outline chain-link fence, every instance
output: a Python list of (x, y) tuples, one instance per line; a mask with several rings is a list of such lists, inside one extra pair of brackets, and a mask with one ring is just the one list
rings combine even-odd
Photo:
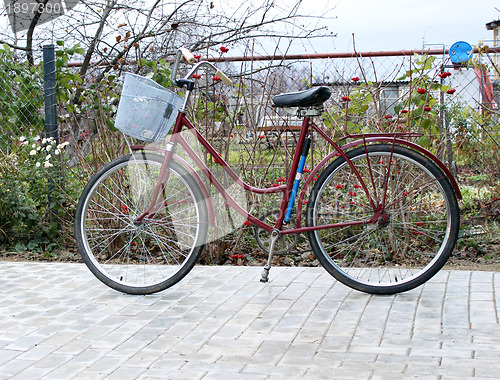
[(44, 105), (43, 90), (43, 72), (36, 67), (29, 67), (26, 61), (18, 57), (16, 53), (6, 48), (0, 49), (0, 152), (7, 154), (12, 151), (13, 146), (20, 143), (26, 136), (41, 133), (44, 127), (44, 116), (43, 109)]
[[(313, 86), (325, 85), (333, 90), (332, 98), (327, 104), (326, 125), (344, 133), (401, 131), (418, 132), (424, 135), (418, 142), (428, 148), (432, 147), (451, 168), (457, 159), (461, 163), (478, 163), (477, 157), (471, 154), (472, 145), (477, 152), (482, 143), (499, 147), (497, 120), (499, 91), (495, 49), (477, 51), (467, 64), (452, 64), (447, 49), (435, 50), (378, 52), (278, 57), (268, 61), (261, 58), (234, 58), (230, 61), (241, 61), (237, 66), (233, 63), (227, 70), (236, 69), (234, 74), (261, 84), (263, 89), (262, 93), (251, 87), (251, 92), (258, 92), (261, 100), (254, 114), (260, 114), (256, 123), (274, 119), (274, 123), (279, 123), (267, 97), (282, 92), (301, 90)], [(260, 104), (266, 106), (266, 112), (259, 109)], [(251, 118), (245, 124), (252, 125)]]
[[(223, 96), (228, 109), (235, 111), (242, 93), (253, 100), (245, 105), (254, 109), (240, 123), (260, 125), (267, 123), (274, 112), (270, 106), (269, 97), (278, 93), (295, 91), (318, 85), (328, 85), (334, 92), (328, 107), (335, 112), (347, 107), (341, 98), (359, 96), (360, 88), (369, 94), (362, 109), (366, 122), (361, 125), (380, 130), (380, 123), (392, 119), (402, 119), (401, 111), (405, 112), (410, 105), (412, 93), (428, 81), (430, 97), (437, 101), (428, 103), (436, 114), (443, 132), (448, 127), (455, 131), (463, 125), (463, 120), (459, 120), (459, 116), (469, 117), (468, 123), (477, 123), (487, 133), (496, 133), (496, 121), (498, 90), (495, 51), (474, 55), (473, 65), (452, 65), (445, 50), (429, 50), (423, 52), (433, 60), (422, 60), (422, 52), (412, 51), (365, 53), (328, 54), (304, 56), (264, 57), (244, 57), (218, 60), (235, 78), (241, 78), (241, 85), (235, 90), (217, 94), (207, 86), (203, 95)], [(42, 133), (44, 128), (43, 99), (43, 74), (40, 68), (30, 67), (12, 51), (1, 49), (0, 54), (0, 150), (7, 153), (24, 135)], [(450, 88), (446, 91), (436, 91), (432, 85), (437, 83)], [(450, 72), (449, 76), (442, 76), (442, 72)]]
[[(244, 180), (257, 186), (269, 186), (284, 175), (290, 162), (300, 120), (293, 112), (289, 114), (272, 107), (272, 97), (280, 93), (303, 90), (314, 86), (327, 85), (333, 92), (326, 105), (322, 121), (328, 134), (336, 139), (348, 134), (388, 132), (420, 133), (417, 142), (439, 156), (453, 171), (457, 165), (479, 172), (498, 173), (498, 93), (497, 50), (478, 50), (467, 65), (452, 65), (445, 50), (438, 50), (310, 55), (305, 56), (216, 58), (217, 65), (231, 76), (236, 85), (228, 88), (210, 74), (204, 74), (197, 78), (197, 92), (189, 111), (189, 117), (227, 162), (234, 164)], [(125, 152), (127, 146), (113, 127), (122, 71), (130, 71), (151, 77), (168, 87), (168, 64), (133, 64), (124, 62), (102, 77), (99, 67), (85, 78), (78, 78), (75, 67), (58, 66), (59, 141), (68, 143), (66, 165), (57, 181), (46, 187), (47, 191), (58, 190), (61, 196), (55, 198), (39, 192), (36, 203), (27, 203), (20, 193), (0, 210), (0, 251), (2, 244), (2, 231), (14, 228), (30, 228), (31, 219), (12, 224), (13, 212), (23, 206), (39, 211), (41, 198), (56, 206), (58, 215), (67, 215), (69, 222), (81, 187), (95, 171), (112, 158)], [(13, 194), (14, 182), (7, 178), (21, 178), (10, 168), (25, 165), (52, 167), (55, 154), (61, 151), (51, 142), (45, 141), (45, 122), (42, 66), (30, 67), (12, 51), (0, 48), (0, 187), (0, 194)], [(42, 189), (41, 182), (46, 176), (26, 168), (20, 187), (39, 176), (38, 189)], [(262, 205), (262, 211), (251, 209), (260, 203), (251, 198), (249, 211), (261, 214), (273, 208), (273, 200)], [(313, 145), (310, 165), (325, 154), (322, 146)], [(52, 213), (44, 216), (53, 225)], [(103, 78), (99, 86), (94, 78)]]

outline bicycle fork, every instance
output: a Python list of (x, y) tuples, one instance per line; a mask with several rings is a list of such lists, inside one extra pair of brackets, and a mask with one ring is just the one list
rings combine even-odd
[(166, 147), (166, 151), (160, 171), (159, 178), (158, 178), (150, 204), (144, 212), (136, 219), (135, 223), (140, 224), (144, 218), (148, 216), (157, 212), (160, 207), (160, 203), (158, 203), (158, 199), (162, 191), (164, 191), (164, 187), (171, 173), (168, 170), (168, 164), (173, 155), (176, 145), (173, 143), (168, 143)]

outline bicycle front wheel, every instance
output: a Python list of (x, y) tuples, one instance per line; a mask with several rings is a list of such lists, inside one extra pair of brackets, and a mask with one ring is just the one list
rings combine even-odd
[(410, 290), (424, 283), (440, 270), (454, 249), (459, 229), (459, 209), (455, 194), (450, 182), (437, 165), (425, 156), (405, 147), (381, 144), (361, 147), (349, 151), (347, 155), (367, 187), (374, 204), (383, 206), (379, 221), (372, 223), (375, 212), (353, 169), (343, 157), (338, 158), (328, 166), (318, 179), (309, 198), (306, 222), (308, 226), (319, 226), (337, 223), (363, 222), (355, 225), (340, 225), (336, 228), (318, 229), (307, 234), (316, 257), (329, 273), (344, 284), (360, 291), (377, 294), (391, 294)]
[(109, 163), (92, 177), (81, 195), (76, 212), (76, 237), (79, 250), (83, 260), (96, 277), (111, 288), (130, 294), (150, 294), (166, 289), (181, 280), (194, 266), (203, 249), (207, 235), (208, 215), (205, 201), (201, 190), (195, 179), (181, 166), (172, 160), (169, 165), (168, 179), (163, 185), (152, 211), (139, 222), (138, 217), (151, 205), (154, 192), (164, 157), (154, 154), (136, 153), (121, 157)]

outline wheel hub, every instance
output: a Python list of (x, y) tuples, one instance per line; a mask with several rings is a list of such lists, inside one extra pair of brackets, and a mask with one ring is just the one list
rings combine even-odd
[(385, 211), (381, 211), (378, 216), (377, 221), (378, 226), (381, 227), (386, 227), (389, 225), (390, 221), (390, 217)]

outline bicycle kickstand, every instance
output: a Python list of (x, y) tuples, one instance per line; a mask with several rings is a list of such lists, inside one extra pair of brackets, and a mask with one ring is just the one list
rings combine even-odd
[(264, 267), (261, 277), (260, 282), (267, 283), (269, 279), (268, 278), (269, 272), (271, 268), (271, 263), (274, 251), (275, 244), (276, 242), (280, 236), (280, 231), (277, 229), (271, 230), (270, 246), (267, 264)]

